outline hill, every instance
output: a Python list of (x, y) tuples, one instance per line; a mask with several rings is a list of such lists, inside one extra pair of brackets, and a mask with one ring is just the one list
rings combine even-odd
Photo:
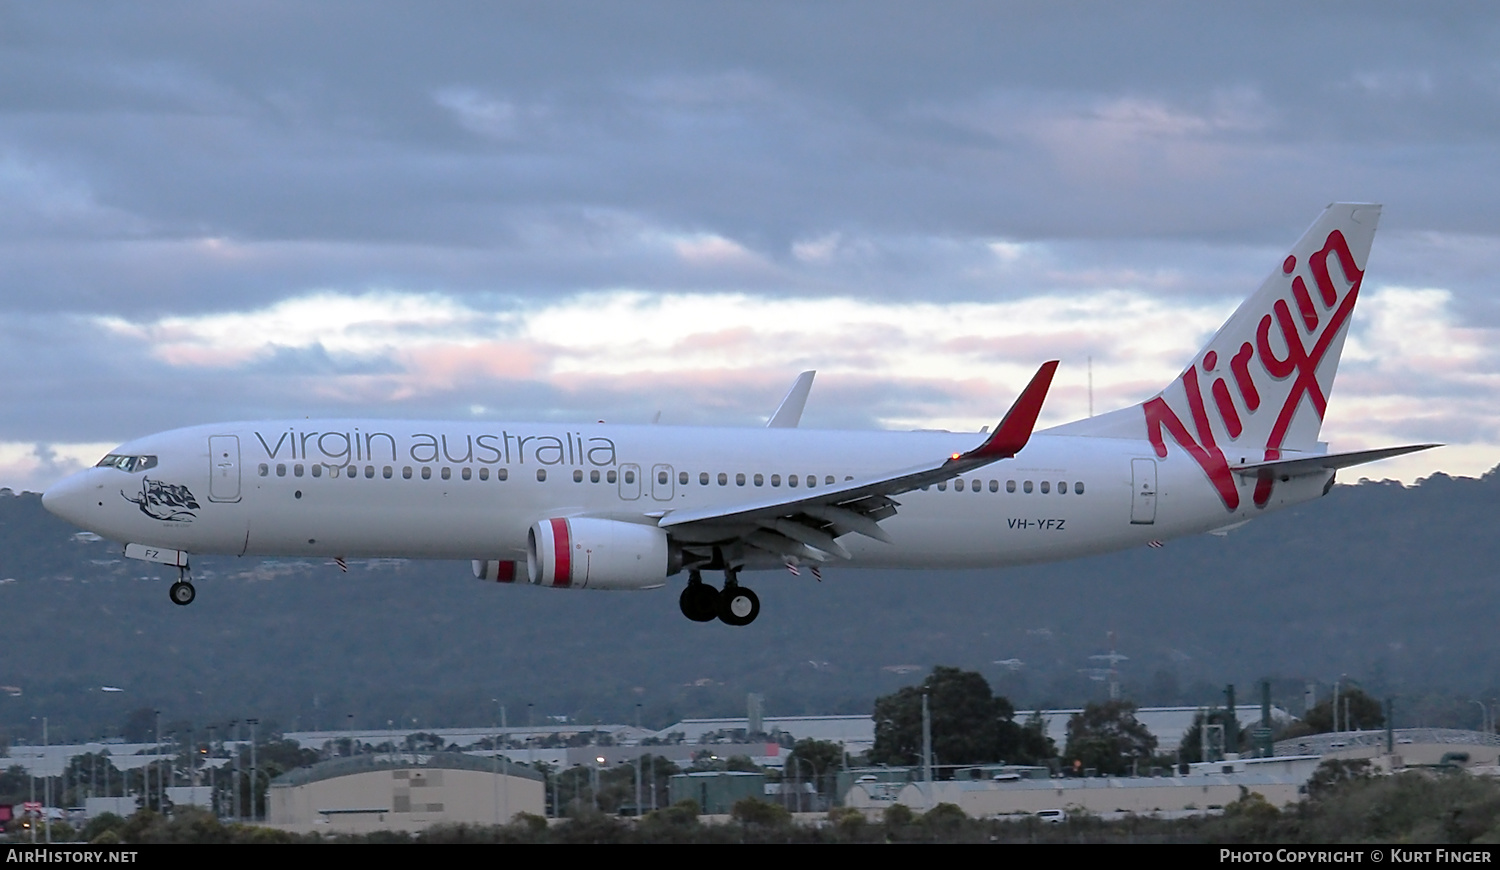
[[(466, 562), (355, 561), (344, 575), (331, 562), (214, 558), (195, 562), (199, 599), (186, 609), (167, 602), (168, 571), (120, 558), (118, 545), (89, 540), (44, 511), (36, 494), (0, 495), (0, 687), (0, 729), (14, 739), (37, 740), (38, 717), (49, 716), (55, 739), (102, 737), (139, 707), (161, 709), (165, 718), (204, 723), (253, 715), (288, 728), (455, 725), (496, 721), (503, 704), (512, 724), (551, 715), (663, 725), (679, 717), (743, 713), (745, 692), (763, 693), (767, 714), (868, 712), (874, 697), (919, 680), (936, 663), (978, 670), (1021, 707), (1078, 704), (1105, 691), (1088, 673), (1114, 637), (1125, 692), (1142, 703), (1206, 703), (1231, 681), (1251, 698), (1255, 679), (1274, 677), (1278, 700), (1300, 711), (1303, 682), (1358, 677), (1371, 693), (1400, 695), (1409, 724), (1429, 713), (1423, 699), (1438, 692), (1500, 694), (1496, 517), (1500, 473), (1477, 479), (1434, 476), (1414, 486), (1368, 481), (1336, 487), (1324, 500), (1262, 518), (1224, 537), (1204, 536), (1102, 557), (1004, 571), (890, 572), (829, 569), (823, 582), (777, 573), (753, 578), (764, 611), (750, 628), (690, 623), (677, 612), (676, 584), (654, 592), (580, 592), (487, 584), (473, 579)], [(1020, 659), (1018, 671), (994, 662)]]

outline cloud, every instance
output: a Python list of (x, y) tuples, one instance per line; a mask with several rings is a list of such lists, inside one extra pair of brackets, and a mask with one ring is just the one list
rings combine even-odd
[(807, 419), (826, 425), (982, 425), (1039, 359), (1059, 353), (1066, 363), (1049, 415), (1085, 413), (1087, 358), (1094, 358), (1096, 408), (1139, 400), (1160, 384), (1274, 264), (1324, 202), (1360, 198), (1388, 203), (1328, 428), (1341, 442), (1434, 436), (1470, 446), (1443, 454), (1467, 471), (1499, 436), (1490, 415), (1500, 227), (1493, 208), (1500, 171), (1500, 13), (1479, 5), (1440, 16), (1403, 4), (1326, 5), (1098, 6), (1081, 18), (1069, 6), (868, 3), (773, 7), (590, 3), (448, 10), (338, 1), (322, 4), (151, 4), (100, 15), (64, 4), (13, 4), (0, 11), (0, 393), (0, 436), (22, 469), (35, 445), (95, 444), (205, 419), (344, 412), (594, 419), (599, 416), (752, 423), (801, 367), (823, 370)]

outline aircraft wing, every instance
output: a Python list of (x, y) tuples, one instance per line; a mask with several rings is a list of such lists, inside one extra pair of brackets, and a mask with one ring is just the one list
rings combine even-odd
[(775, 412), (766, 424), (766, 428), (794, 428), (798, 426), (816, 373), (815, 371), (806, 371), (801, 373)]
[(896, 514), (899, 504), (893, 496), (938, 483), (989, 463), (1016, 455), (1028, 442), (1058, 363), (1054, 360), (1043, 364), (991, 435), (971, 450), (891, 472), (843, 482), (793, 497), (769, 498), (735, 504), (667, 512), (657, 523), (690, 548), (695, 544), (716, 547), (748, 546), (780, 556), (826, 561), (830, 555), (848, 559), (852, 556), (835, 539), (852, 531), (888, 543), (890, 539), (878, 522)]

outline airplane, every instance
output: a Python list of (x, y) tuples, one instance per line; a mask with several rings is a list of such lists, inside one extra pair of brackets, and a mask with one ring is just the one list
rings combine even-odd
[[(1331, 204), (1176, 379), (1141, 404), (1033, 432), (1058, 361), (1043, 364), (993, 431), (981, 433), (806, 430), (797, 428), (813, 375), (804, 372), (765, 429), (357, 419), (259, 421), (196, 426), (138, 438), (45, 490), (43, 504), (58, 517), (124, 545), (125, 556), (179, 568), (169, 598), (182, 606), (194, 600), (189, 556), (204, 554), (301, 557), (470, 559), (477, 578), (569, 589), (653, 589), (686, 572), (679, 608), (692, 621), (748, 626), (760, 612), (759, 596), (740, 582), (741, 572), (828, 564), (892, 568), (990, 568), (1079, 557), (1224, 529), (1328, 493), (1338, 470), (1439, 445), (1423, 444), (1339, 453), (1317, 440), (1382, 207), (1371, 204)], [(703, 579), (704, 572), (723, 572), (722, 589)]]

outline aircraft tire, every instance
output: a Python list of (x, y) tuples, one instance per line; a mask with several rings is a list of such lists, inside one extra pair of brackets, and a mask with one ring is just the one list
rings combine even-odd
[(172, 584), (169, 590), (169, 595), (174, 604), (181, 606), (185, 606), (192, 603), (196, 596), (196, 590), (191, 583), (180, 581)]
[(760, 608), (758, 597), (752, 590), (737, 585), (725, 589), (718, 601), (719, 609), (718, 616), (721, 621), (729, 625), (738, 626), (750, 625), (758, 615)]
[(711, 585), (699, 582), (689, 584), (683, 591), (679, 599), (680, 608), (684, 616), (695, 622), (708, 622), (718, 617), (720, 596), (719, 591)]

